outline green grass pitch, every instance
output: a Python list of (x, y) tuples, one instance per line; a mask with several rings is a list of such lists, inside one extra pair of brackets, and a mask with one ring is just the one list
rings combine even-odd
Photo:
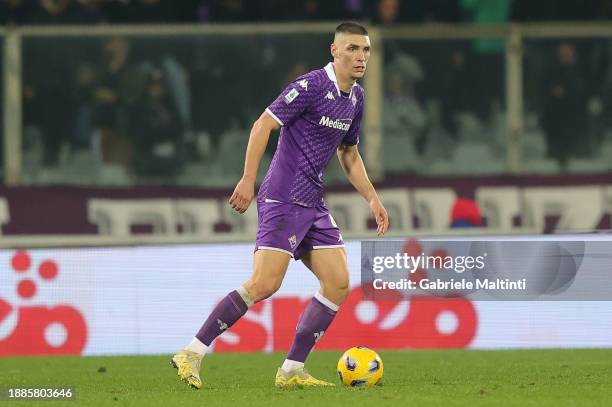
[[(104, 357), (44, 357), (0, 358), (0, 387), (71, 386), (76, 387), (76, 401), (24, 401), (17, 405), (150, 406), (228, 406), (233, 407), (252, 406), (420, 406), (603, 406), (612, 404), (612, 349), (592, 349), (588, 350), (451, 351), (380, 351), (385, 366), (384, 385), (370, 389), (354, 389), (342, 387), (313, 389), (279, 390), (273, 387), (273, 377), (285, 354), (276, 353), (211, 354), (205, 358), (202, 371), (204, 386), (200, 391), (191, 389), (177, 378), (176, 371), (169, 364), (170, 356)], [(306, 365), (312, 374), (337, 383), (335, 367), (340, 352), (314, 352)], [(11, 404), (0, 400), (0, 407)]]

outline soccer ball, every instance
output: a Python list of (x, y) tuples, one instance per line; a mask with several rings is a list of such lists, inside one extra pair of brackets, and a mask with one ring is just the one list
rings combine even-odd
[(339, 359), (337, 367), (337, 372), (341, 383), (347, 386), (356, 387), (368, 387), (379, 384), (383, 374), (383, 362), (379, 355), (374, 351), (365, 347), (353, 347), (345, 352)]

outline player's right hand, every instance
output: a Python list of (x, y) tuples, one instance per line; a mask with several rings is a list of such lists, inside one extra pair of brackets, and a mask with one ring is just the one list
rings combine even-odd
[(247, 178), (243, 177), (238, 183), (229, 201), (229, 203), (233, 209), (240, 213), (244, 213), (248, 208), (254, 196), (255, 184), (255, 180), (251, 180)]

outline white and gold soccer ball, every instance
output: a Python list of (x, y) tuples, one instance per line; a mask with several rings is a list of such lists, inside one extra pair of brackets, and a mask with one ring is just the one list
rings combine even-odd
[(374, 351), (365, 347), (353, 347), (345, 352), (340, 358), (338, 362), (337, 369), (338, 375), (341, 383), (347, 386), (354, 387), (368, 387), (379, 384), (383, 376), (383, 362), (379, 355)]

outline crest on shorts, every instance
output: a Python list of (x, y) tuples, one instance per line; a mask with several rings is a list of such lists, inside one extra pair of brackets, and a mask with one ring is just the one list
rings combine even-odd
[(288, 239), (290, 246), (292, 249), (295, 248), (296, 244), (297, 244), (297, 240), (296, 235), (292, 235), (292, 236), (288, 238)]

